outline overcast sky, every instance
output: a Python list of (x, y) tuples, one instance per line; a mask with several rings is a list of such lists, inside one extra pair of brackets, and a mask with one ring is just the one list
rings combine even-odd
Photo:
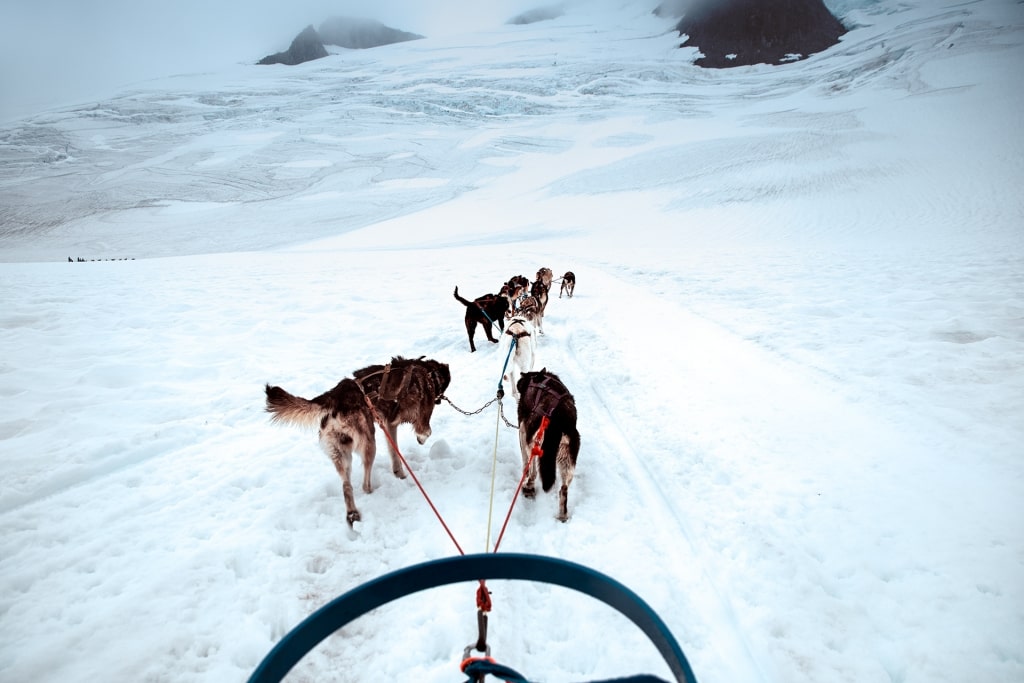
[(160, 76), (216, 70), (219, 66), (254, 62), (271, 53), (286, 49), (296, 34), (308, 25), (319, 26), (324, 19), (336, 15), (374, 18), (395, 28), (432, 36), (447, 35), (500, 24), (521, 10), (554, 3), (542, 0), (227, 0), (0, 0), (0, 121), (32, 114), (51, 107), (100, 98), (115, 93), (127, 84)]

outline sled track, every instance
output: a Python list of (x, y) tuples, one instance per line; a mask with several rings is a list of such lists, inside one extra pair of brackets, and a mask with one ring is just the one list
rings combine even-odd
[[(727, 653), (727, 662), (733, 667), (729, 675), (721, 675), (722, 680), (769, 681), (758, 662), (750, 642), (743, 632), (728, 600), (705, 568), (705, 563), (692, 542), (684, 514), (659, 484), (655, 475), (632, 446), (606, 398), (607, 388), (598, 385), (572, 349), (573, 332), (568, 332), (563, 339), (560, 331), (540, 337), (539, 347), (549, 368), (561, 376), (576, 398), (578, 409), (581, 403), (588, 404), (586, 411), (600, 419), (586, 421), (581, 417), (581, 432), (585, 439), (580, 456), (580, 472), (587, 472), (588, 444), (603, 443), (603, 449), (614, 452), (623, 469), (619, 474), (631, 482), (636, 496), (650, 512), (651, 520), (671, 519), (671, 527), (652, 526), (647, 532), (664, 538), (661, 545), (672, 558), (671, 563), (679, 572), (679, 589), (685, 596), (711, 624), (729, 624), (730, 633), (713, 633), (707, 638), (714, 641), (716, 650)], [(599, 432), (593, 428), (600, 424)]]

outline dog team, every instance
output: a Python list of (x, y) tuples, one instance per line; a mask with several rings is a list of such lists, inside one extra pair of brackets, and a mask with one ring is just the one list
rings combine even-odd
[[(362, 491), (372, 493), (371, 472), (376, 453), (374, 422), (379, 423), (386, 432), (393, 473), (399, 479), (407, 476), (396, 447), (398, 425), (411, 424), (419, 444), (424, 444), (431, 434), (430, 421), (434, 406), (440, 403), (451, 381), (449, 365), (427, 358), (407, 359), (396, 355), (388, 364), (367, 366), (340, 381), (335, 387), (310, 400), (294, 395), (277, 386), (266, 385), (266, 411), (271, 414), (271, 421), (318, 428), (319, 444), (334, 465), (342, 481), (347, 523), (351, 526), (362, 518), (355, 502), (351, 478), (353, 452), (361, 455), (363, 470)], [(503, 284), (498, 294), (487, 294), (470, 301), (460, 296), (456, 287), (455, 298), (466, 306), (465, 321), (471, 352), (475, 352), (474, 335), (477, 324), (483, 326), (488, 340), (496, 344), (492, 329), (495, 325), (516, 346), (509, 361), (513, 369), (506, 375), (517, 403), (518, 435), (524, 468), (530, 466), (522, 492), (527, 499), (535, 497), (535, 484), (538, 472), (544, 492), (551, 490), (558, 476), (561, 480), (557, 519), (568, 521), (568, 488), (573, 478), (580, 445), (575, 399), (556, 375), (545, 368), (533, 372), (535, 332), (543, 334), (543, 318), (553, 277), (550, 268), (541, 268), (534, 283), (519, 275)], [(563, 276), (559, 295), (574, 296), (575, 275), (570, 271)], [(540, 459), (530, 457), (545, 416), (548, 422), (542, 438)]]

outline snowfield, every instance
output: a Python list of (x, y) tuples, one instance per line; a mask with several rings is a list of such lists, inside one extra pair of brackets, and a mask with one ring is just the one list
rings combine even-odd
[[(517, 501), (499, 551), (537, 553), (588, 565), (635, 590), (669, 624), (701, 682), (1013, 683), (1024, 680), (1024, 148), (1023, 135), (1024, 5), (1012, 0), (846, 2), (839, 16), (852, 30), (832, 50), (788, 65), (703, 71), (651, 9), (607, 0), (551, 21), (336, 54), (298, 67), (248, 67), (148, 81), (109, 99), (45, 111), (0, 127), (0, 679), (6, 681), (244, 681), (287, 630), (335, 597), (386, 572), (458, 553), (412, 481), (392, 477), (382, 436), (370, 494), (355, 490), (363, 521), (348, 529), (339, 478), (311, 432), (270, 424), (263, 403), (266, 382), (310, 399), (365, 365), (424, 355), (449, 364), (453, 378), (424, 445), (403, 425), (398, 445), (465, 552), (489, 551), (521, 473), (511, 393), (478, 413), (496, 394), (507, 346), (482, 340), (471, 355), (454, 286), (469, 298), (496, 291), (511, 275), (575, 271), (577, 295), (549, 302), (536, 363), (557, 373), (576, 397), (582, 446), (565, 525), (556, 520), (557, 495)], [(493, 581), (489, 641), (495, 659), (538, 681), (580, 681), (669, 671), (645, 636), (611, 608), (565, 588)], [(406, 597), (343, 628), (303, 659), (288, 681), (458, 680), (462, 649), (476, 638), (475, 585), (457, 585)]]

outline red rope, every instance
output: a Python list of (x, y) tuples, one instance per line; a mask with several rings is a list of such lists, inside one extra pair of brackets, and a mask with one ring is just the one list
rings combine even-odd
[[(460, 555), (466, 555), (413, 470), (409, 465), (395, 442), (392, 438), (386, 424), (380, 416), (370, 398), (366, 396), (366, 401), (372, 413), (381, 427), (389, 444), (407, 470), (447, 534), (454, 544)], [(527, 477), (534, 458), (542, 456), (543, 452), (541, 445), (544, 435), (549, 423), (549, 417), (543, 416), (530, 455), (513, 497), (494, 548), (496, 553), (503, 537), (519, 494)], [(484, 580), (480, 580), (480, 585), (477, 591), (477, 605), (480, 612), (489, 612), (492, 608), (492, 601)]]
[(494, 548), (496, 554), (509, 521), (515, 504), (534, 459), (543, 455), (542, 445), (544, 434), (549, 423), (549, 417), (543, 416), (529, 458), (523, 469), (523, 473), (515, 491), (514, 495)]
[(397, 445), (392, 438), (386, 425), (379, 415), (372, 403), (371, 399), (367, 395), (366, 400), (373, 414), (381, 426), (387, 440), (409, 473), (446, 532), (454, 544), (460, 555), (466, 555), (461, 547), (431, 499), (402, 454)]

